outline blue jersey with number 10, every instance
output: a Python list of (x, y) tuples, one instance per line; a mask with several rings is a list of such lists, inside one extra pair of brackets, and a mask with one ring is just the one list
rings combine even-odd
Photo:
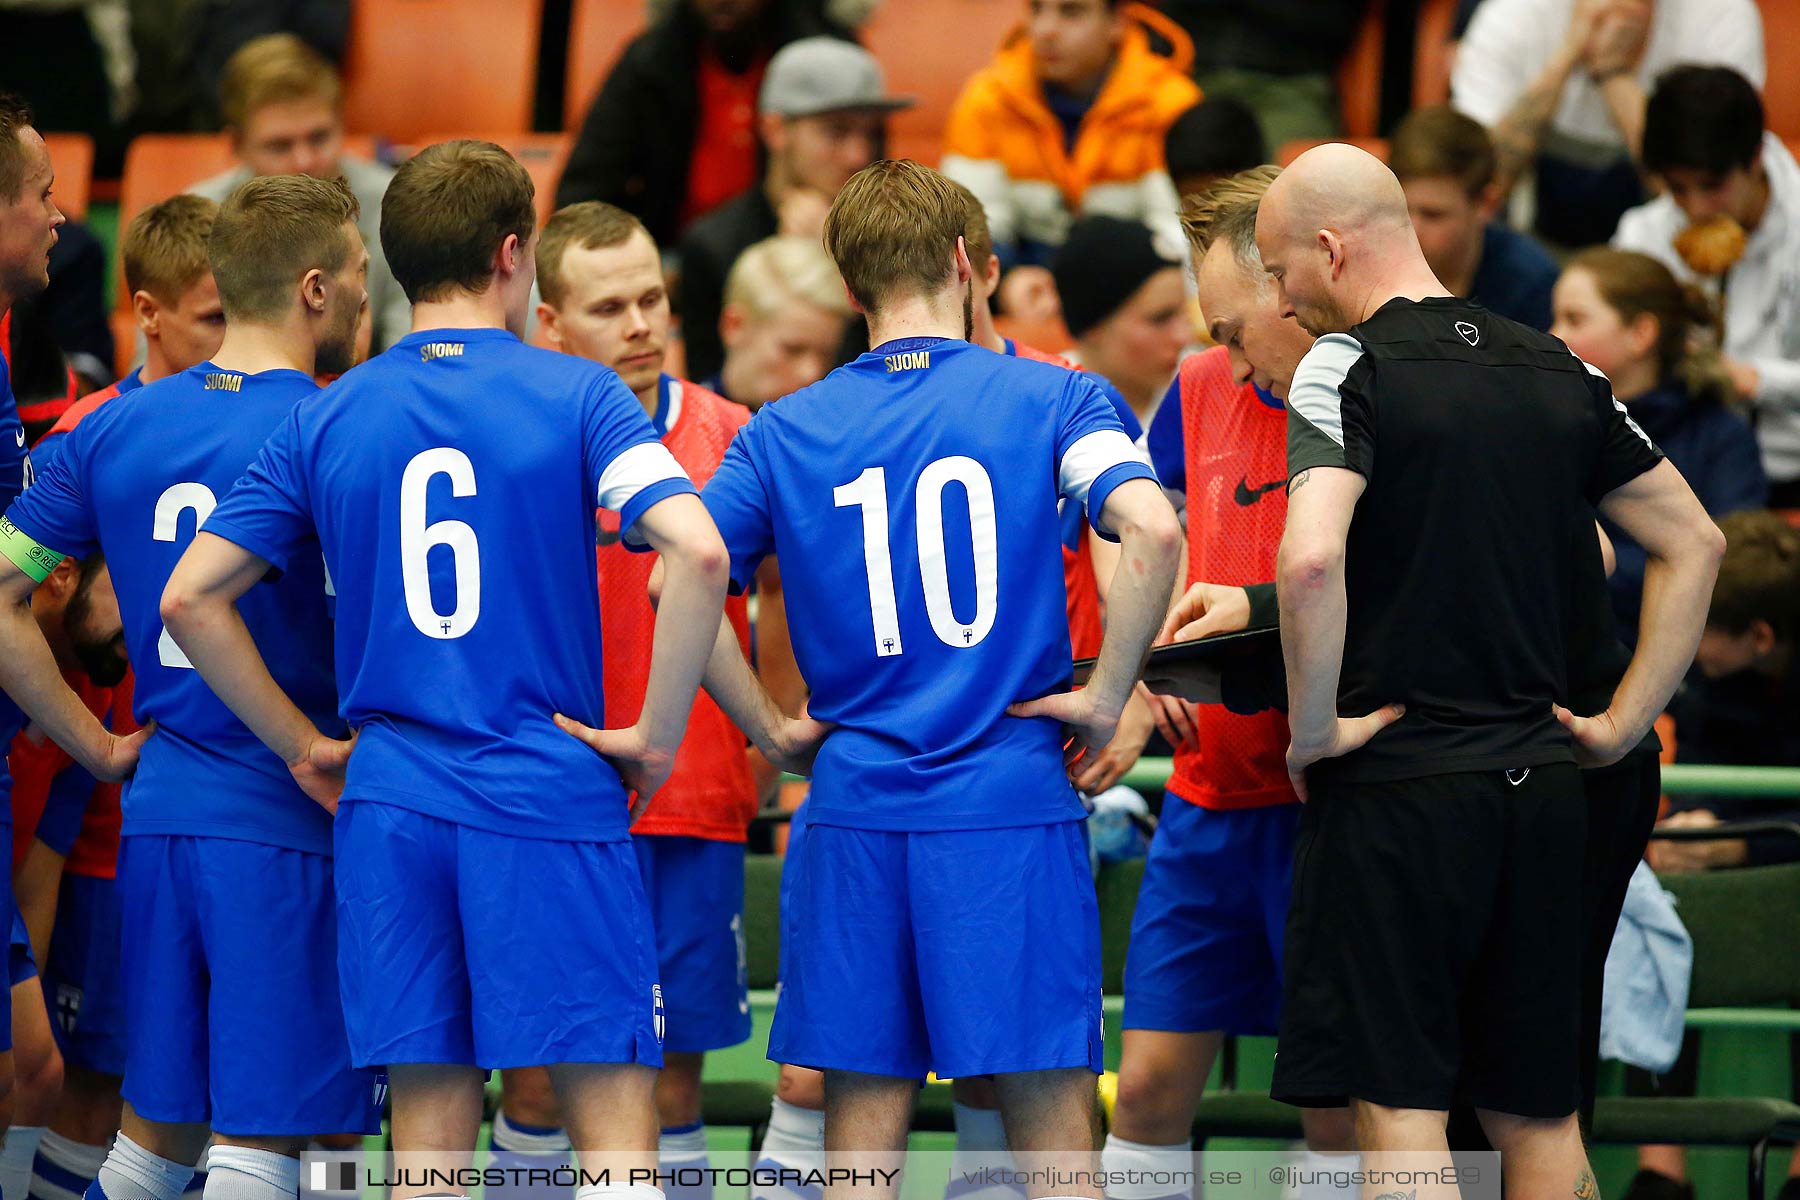
[(611, 371), (580, 358), (528, 347), (503, 329), (437, 329), (409, 335), (296, 410), (205, 527), (276, 565), (287, 565), (316, 530), (336, 590), (337, 666), (344, 716), (359, 732), (342, 803), (377, 801), (497, 833), (566, 840), (619, 841), (628, 836), (628, 803), (617, 771), (551, 721), (556, 711), (598, 727), (604, 716), (596, 557), (596, 505), (618, 511), (628, 545), (637, 519), (661, 499), (695, 490), (659, 440), (644, 408)]
[(733, 586), (747, 586), (764, 555), (778, 556), (797, 661), (811, 688), (810, 715), (837, 725), (818, 757), (807, 812), (812, 823), (892, 830), (939, 830), (1013, 826), (1077, 819), (1083, 811), (1063, 771), (1059, 728), (1053, 720), (1008, 718), (1006, 705), (1068, 687), (1071, 665), (1057, 504), (1060, 495), (1084, 504), (1096, 524), (1108, 493), (1130, 478), (1155, 479), (1095, 382), (1060, 366), (1003, 356), (962, 341), (920, 337), (889, 343), (760, 412), (737, 436), (703, 495), (730, 549)]
[[(245, 375), (205, 363), (114, 400), (91, 413), (70, 433), (44, 473), (7, 512), (18, 533), (46, 548), (39, 569), (49, 569), (62, 554), (82, 558), (99, 548), (107, 555), (135, 675), (134, 709), (141, 724), (155, 719), (159, 729), (144, 745), (136, 775), (123, 800), (123, 833), (216, 836), (320, 853), (331, 852), (331, 816), (297, 788), (285, 765), (217, 698), (164, 629), (158, 610), (165, 583), (196, 531), (297, 403), (319, 392), (310, 376), (286, 369)], [(325, 732), (341, 736), (330, 656), (332, 633), (325, 606), (326, 580), (316, 540), (280, 581), (259, 583), (243, 599), (240, 608), (274, 678)]]

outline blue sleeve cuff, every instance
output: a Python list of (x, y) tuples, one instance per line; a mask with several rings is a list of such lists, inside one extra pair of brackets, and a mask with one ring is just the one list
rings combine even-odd
[(649, 552), (652, 548), (645, 542), (632, 536), (632, 530), (643, 514), (657, 503), (673, 496), (687, 494), (698, 496), (698, 492), (687, 477), (669, 477), (647, 485), (638, 491), (626, 504), (620, 514), (621, 541), (627, 549), (636, 552)]
[(1153, 483), (1158, 482), (1154, 471), (1146, 464), (1139, 461), (1130, 461), (1117, 464), (1100, 474), (1090, 486), (1087, 497), (1087, 508), (1088, 518), (1097, 535), (1109, 541), (1118, 542), (1118, 537), (1102, 525), (1100, 517), (1107, 499), (1113, 490), (1130, 479), (1145, 479)]
[(759, 553), (743, 556), (731, 555), (727, 593), (732, 596), (744, 595), (754, 587), (756, 575), (765, 556)]
[(234, 524), (228, 517), (221, 520), (216, 511), (201, 524), (201, 530), (224, 539), (257, 556), (268, 562), (275, 573), (284, 573), (287, 565), (287, 555), (273, 547), (261, 537)]

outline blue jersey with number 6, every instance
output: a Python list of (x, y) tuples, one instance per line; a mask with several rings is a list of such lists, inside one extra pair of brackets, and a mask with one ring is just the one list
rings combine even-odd
[(1006, 705), (1066, 688), (1072, 677), (1058, 515), (1059, 495), (1086, 506), (1096, 525), (1107, 494), (1129, 478), (1154, 478), (1096, 383), (1066, 368), (999, 355), (957, 339), (917, 338), (884, 344), (811, 387), (763, 408), (737, 436), (703, 495), (730, 551), (733, 587), (745, 587), (765, 554), (779, 557), (796, 658), (811, 689), (810, 714), (837, 726), (818, 756), (808, 808), (810, 822), (887, 830), (973, 829), (1079, 819), (1083, 811), (1062, 769), (1060, 728), (1052, 720), (1008, 718)]
[[(331, 853), (331, 815), (298, 789), (286, 767), (212, 692), (165, 630), (158, 611), (165, 584), (185, 549), (276, 427), (303, 401), (319, 393), (313, 378), (291, 369), (244, 375), (206, 363), (126, 394), (98, 408), (71, 431), (45, 471), (8, 511), (8, 541), (23, 537), (38, 545), (38, 569), (47, 572), (62, 555), (84, 557), (99, 548), (107, 557), (135, 673), (134, 710), (140, 723), (157, 722), (157, 732), (145, 742), (137, 772), (123, 799), (123, 833), (224, 837), (319, 853)], [(328, 735), (339, 736), (324, 570), (316, 540), (297, 545), (285, 577), (254, 586), (239, 606), (274, 678)]]
[(612, 372), (580, 358), (527, 347), (505, 330), (487, 328), (414, 332), (294, 411), (205, 527), (276, 565), (285, 567), (316, 530), (336, 591), (336, 657), (343, 716), (360, 731), (342, 802), (376, 801), (504, 834), (576, 841), (624, 840), (630, 815), (617, 771), (551, 721), (556, 711), (598, 727), (603, 723), (601, 643), (595, 558), (595, 504), (618, 511), (629, 544), (634, 523), (655, 502), (694, 488), (661, 444), (646, 412)]

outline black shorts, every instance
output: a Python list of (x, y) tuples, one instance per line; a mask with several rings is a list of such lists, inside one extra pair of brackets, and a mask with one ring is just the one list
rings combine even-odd
[(1287, 924), (1282, 1013), (1272, 1092), (1276, 1099), (1304, 1106), (1338, 1106), (1353, 1098), (1395, 1108), (1445, 1110), (1461, 1098), (1478, 1108), (1533, 1118), (1564, 1118), (1578, 1103), (1585, 803), (1578, 771), (1568, 763), (1516, 771), (1463, 773), (1388, 782), (1313, 785), (1296, 843), (1293, 897)]

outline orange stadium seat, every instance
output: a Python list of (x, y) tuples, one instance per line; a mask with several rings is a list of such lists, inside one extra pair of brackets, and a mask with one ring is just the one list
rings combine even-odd
[(1421, 0), (1417, 21), (1413, 71), (1412, 106), (1419, 107), (1448, 103), (1452, 62), (1450, 48), (1458, 0)]
[(1350, 47), (1336, 72), (1342, 126), (1348, 140), (1373, 137), (1379, 128), (1384, 46), (1386, 0), (1369, 0)]
[(554, 191), (571, 148), (573, 133), (526, 133), (458, 132), (432, 134), (419, 139), (420, 147), (439, 142), (458, 139), (474, 139), (494, 142), (507, 150), (525, 167), (536, 188), (536, 205), (539, 223), (545, 221), (554, 209)]
[(571, 131), (578, 130), (602, 84), (625, 47), (645, 26), (645, 5), (642, 0), (573, 0), (569, 33), (564, 92), (564, 128)]
[(356, 133), (378, 135), (397, 142), (413, 142), (433, 129), (456, 128), (525, 132), (531, 129), (536, 60), (542, 14), (541, 0), (357, 0), (351, 7), (351, 24), (344, 70), (344, 109), (347, 128)]
[(1010, 32), (1021, 23), (1026, 6), (1019, 0), (893, 0), (880, 6), (863, 30), (861, 38), (883, 67), (890, 92), (915, 98), (915, 107), (895, 114), (889, 121), (889, 154), (934, 165), (939, 161), (947, 117), (964, 84), (975, 72), (989, 63)]
[(43, 134), (55, 174), (54, 197), (60, 210), (71, 220), (82, 220), (86, 216), (92, 184), (93, 161), (95, 152), (93, 140), (88, 134), (78, 133), (52, 132)]
[(1764, 29), (1764, 41), (1767, 64), (1764, 98), (1768, 128), (1785, 139), (1800, 139), (1800, 5), (1791, 0), (1759, 0)]

